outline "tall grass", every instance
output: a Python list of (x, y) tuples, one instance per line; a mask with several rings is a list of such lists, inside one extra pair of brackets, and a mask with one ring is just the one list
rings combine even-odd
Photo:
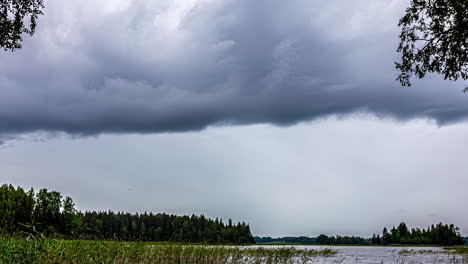
[[(445, 264), (468, 264), (468, 258), (467, 251), (463, 251), (461, 247), (447, 247), (444, 251), (440, 251), (428, 249), (422, 249), (418, 250), (412, 249), (392, 250), (393, 262), (395, 264), (406, 264), (404, 263), (413, 264), (422, 263)], [(426, 255), (423, 262), (419, 259), (422, 255)], [(428, 255), (431, 258), (427, 258)]]
[(468, 257), (468, 246), (451, 246), (453, 247), (449, 247), (445, 248), (446, 251), (453, 252), (453, 253), (467, 255)]
[(264, 248), (258, 247), (214, 246), (183, 245), (173, 244), (164, 245), (152, 243), (120, 242), (73, 240), (63, 240), (39, 239), (34, 237), (22, 238), (0, 237), (0, 264), (25, 264), (44, 263), (48, 264), (57, 263), (97, 263), (101, 264), (108, 263), (118, 264), (125, 263), (184, 264), (272, 264), (286, 264), (307, 263), (319, 258), (334, 256), (337, 252), (331, 249), (316, 250), (312, 249), (297, 249), (290, 247)]

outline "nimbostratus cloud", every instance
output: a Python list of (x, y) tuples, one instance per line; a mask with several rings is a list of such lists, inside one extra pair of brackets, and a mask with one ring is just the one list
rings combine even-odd
[(285, 125), (329, 115), (344, 115), (362, 111), (403, 120), (422, 117), (433, 119), (440, 123), (464, 120), (468, 114), (468, 98), (461, 93), (464, 84), (445, 82), (434, 76), (416, 82), (413, 87), (402, 87), (394, 80), (396, 74), (393, 63), (398, 57), (395, 51), (398, 39), (397, 22), (408, 1), (380, 1), (362, 0), (345, 3), (341, 1), (251, 1), (247, 0), (227, 1), (202, 0), (178, 1), (125, 1), (117, 0), (95, 1), (87, 0), (76, 2), (52, 0), (47, 3), (44, 16), (40, 18), (38, 30), (33, 38), (26, 38), (23, 49), (10, 53), (0, 52), (0, 133), (10, 135), (38, 131), (61, 131), (73, 134), (88, 134), (134, 132), (154, 132), (198, 130), (210, 125), (265, 123)]

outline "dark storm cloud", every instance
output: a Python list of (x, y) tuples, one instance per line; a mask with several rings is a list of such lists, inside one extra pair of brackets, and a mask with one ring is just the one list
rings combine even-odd
[(394, 80), (393, 62), (397, 57), (395, 50), (397, 42), (397, 21), (407, 1), (356, 1), (346, 4), (342, 1), (240, 1), (101, 1), (97, 5), (93, 1), (67, 2), (48, 1), (45, 16), (41, 18), (38, 31), (33, 39), (26, 39), (24, 48), (16, 53), (0, 53), (0, 134), (11, 134), (38, 131), (62, 131), (74, 134), (93, 134), (100, 133), (185, 131), (202, 129), (209, 125), (227, 124), (271, 123), (285, 125), (333, 114), (342, 115), (363, 111), (403, 120), (421, 117), (435, 119), (439, 124), (465, 119), (468, 113), (468, 99), (460, 92), (463, 85), (444, 82), (431, 76), (409, 88), (402, 88)]

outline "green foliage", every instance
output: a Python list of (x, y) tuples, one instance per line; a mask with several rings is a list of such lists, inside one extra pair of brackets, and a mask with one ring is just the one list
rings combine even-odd
[(373, 234), (373, 236), (371, 242), (374, 245), (381, 245), (382, 243), (382, 239), (381, 241), (380, 235)]
[(15, 188), (10, 185), (2, 185), (0, 189), (0, 231), (10, 234), (16, 234), (22, 231), (27, 231), (26, 224), (30, 224), (38, 231), (50, 237), (56, 237), (98, 239), (132, 241), (165, 241), (199, 243), (219, 243), (244, 244), (255, 243), (251, 233), (249, 225), (243, 222), (235, 223), (230, 219), (227, 225), (220, 220), (214, 220), (208, 219), (202, 215), (182, 216), (149, 213), (137, 214), (106, 212), (87, 212), (83, 213), (75, 210), (75, 204), (70, 197), (63, 198), (59, 192), (42, 189), (35, 195), (33, 190), (26, 193), (21, 187)]
[(21, 231), (23, 227), (18, 223), (22, 223), (24, 224), (32, 222), (32, 213), (35, 203), (34, 198), (34, 194), (33, 190), (26, 192), (21, 188), (15, 188), (11, 185), (2, 185), (0, 188), (0, 232), (4, 232), (9, 233)]
[(466, 80), (468, 76), (468, 0), (411, 0), (410, 6), (406, 10), (406, 14), (398, 21), (401, 28), (400, 41), (397, 51), (402, 54), (401, 62), (396, 62), (396, 68), (401, 71), (397, 78), (403, 86), (407, 86), (411, 85), (410, 78), (413, 74), (422, 79), (428, 73), (437, 73), (441, 74), (447, 79), (455, 81), (459, 78)]
[(323, 234), (322, 234), (318, 236), (316, 240), (316, 243), (319, 244), (330, 244), (330, 241), (329, 237)]
[(382, 245), (393, 244), (414, 244), (437, 245), (463, 245), (464, 243), (461, 236), (460, 237), (459, 228), (454, 226), (453, 224), (449, 225), (440, 223), (434, 226), (434, 224), (426, 229), (412, 228), (414, 229), (409, 230), (403, 221), (397, 228), (393, 227), (390, 231), (390, 233), (384, 228), (382, 240)]
[(468, 256), (468, 247), (466, 246), (455, 246), (453, 247), (449, 247), (444, 249), (449, 252), (453, 252), (457, 254), (461, 254), (466, 255)]
[(22, 37), (23, 33), (28, 34), (32, 36), (35, 32), (38, 16), (43, 14), (42, 10), (44, 7), (43, 0), (2, 0), (0, 3), (0, 48), (13, 51), (22, 47)]
[(390, 244), (394, 241), (392, 241), (392, 237), (390, 233), (388, 231), (386, 227), (383, 230), (382, 240), (382, 244), (385, 245)]
[(363, 244), (367, 244), (367, 241), (363, 238), (352, 236), (329, 236), (322, 234), (316, 238), (316, 242), (317, 244), (330, 245), (352, 245)]
[(61, 194), (54, 191), (50, 192), (46, 189), (40, 189), (35, 198), (35, 205), (33, 213), (33, 222), (39, 229), (41, 231), (47, 232), (48, 234), (52, 234), (61, 230), (56, 230), (60, 226), (63, 214), (61, 212), (62, 207), (63, 203)]
[(334, 256), (337, 252), (331, 249), (316, 250), (312, 249), (298, 249), (287, 247), (272, 248), (250, 247), (207, 246), (145, 243), (137, 242), (110, 242), (75, 240), (71, 241), (63, 240), (29, 239), (22, 239), (7, 237), (0, 237), (0, 264), (49, 263), (101, 263), (136, 263), (175, 264), (228, 264), (267, 263), (271, 264), (278, 263), (294, 263), (301, 264), (327, 257)]
[(182, 216), (149, 213), (140, 214), (116, 213), (110, 211), (106, 212), (91, 212), (79, 213), (80, 217), (87, 228), (81, 232), (82, 237), (89, 238), (109, 239), (149, 241), (170, 241), (174, 242), (205, 243), (228, 243), (237, 244), (254, 243), (250, 228), (247, 224), (243, 223), (232, 224), (231, 227), (222, 223), (222, 221), (208, 219), (202, 215)]

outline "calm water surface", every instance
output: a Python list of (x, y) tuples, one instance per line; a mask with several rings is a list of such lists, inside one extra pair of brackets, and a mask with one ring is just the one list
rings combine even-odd
[[(358, 263), (363, 264), (379, 264), (383, 263), (388, 264), (468, 264), (468, 256), (455, 255), (444, 252), (443, 248), (437, 247), (376, 247), (354, 246), (292, 246), (298, 249), (318, 249), (331, 248), (336, 250), (340, 253), (333, 257), (323, 258), (323, 257), (315, 259), (313, 263), (331, 263), (354, 264)], [(427, 251), (431, 251), (434, 253), (426, 253), (398, 254), (402, 250), (413, 250), (417, 252), (422, 250)], [(277, 246), (261, 246), (264, 247), (279, 247)]]

